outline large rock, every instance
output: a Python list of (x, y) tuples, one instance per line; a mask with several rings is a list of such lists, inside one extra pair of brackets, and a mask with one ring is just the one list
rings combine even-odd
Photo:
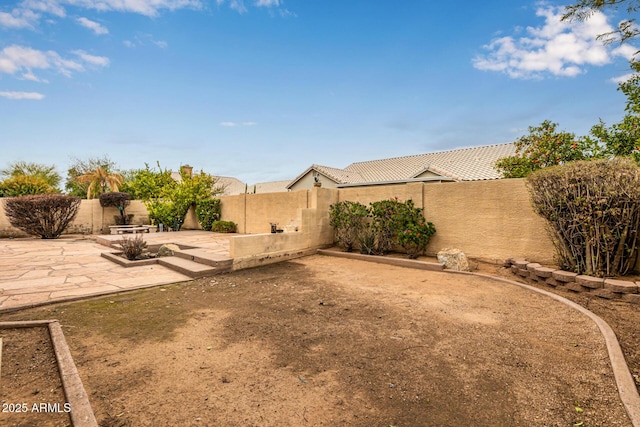
[(454, 249), (446, 248), (437, 253), (437, 259), (439, 263), (444, 264), (445, 268), (447, 269), (459, 271), (470, 271), (470, 268), (468, 260), (466, 256), (462, 251), (458, 249)]
[(160, 257), (173, 256), (175, 251), (180, 250), (179, 246), (175, 244), (164, 244), (158, 249), (158, 253), (157, 256)]

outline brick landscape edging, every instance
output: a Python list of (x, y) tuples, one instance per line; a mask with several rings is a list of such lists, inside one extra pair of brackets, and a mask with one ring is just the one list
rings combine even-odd
[(53, 351), (56, 358), (58, 370), (66, 400), (71, 406), (71, 410), (69, 414), (72, 426), (77, 427), (99, 427), (93, 412), (87, 395), (65, 339), (63, 332), (57, 320), (38, 320), (36, 321), (14, 321), (0, 322), (0, 329), (4, 328), (9, 329), (18, 328), (47, 327), (49, 332)]
[(529, 281), (546, 284), (557, 289), (581, 293), (585, 293), (607, 299), (621, 300), (633, 303), (640, 304), (640, 282), (636, 282), (614, 279), (604, 278), (582, 275), (575, 273), (557, 269), (545, 267), (537, 263), (532, 263), (523, 258), (510, 258), (504, 261), (504, 266), (511, 269), (513, 273)]

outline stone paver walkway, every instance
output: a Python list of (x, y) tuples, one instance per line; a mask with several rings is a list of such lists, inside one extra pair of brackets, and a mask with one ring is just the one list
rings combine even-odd
[[(9, 239), (0, 239), (0, 311), (64, 300), (191, 280), (189, 277), (157, 264), (125, 268), (101, 257), (101, 253), (111, 249), (103, 244), (119, 240), (122, 236), (96, 236), (86, 237), (74, 235), (64, 236), (58, 239), (46, 240), (31, 238)], [(206, 251), (229, 256), (229, 235), (200, 231), (182, 231), (169, 233), (151, 233), (143, 235), (148, 244), (165, 243), (175, 243), (199, 247)], [(99, 245), (96, 240), (105, 243)]]

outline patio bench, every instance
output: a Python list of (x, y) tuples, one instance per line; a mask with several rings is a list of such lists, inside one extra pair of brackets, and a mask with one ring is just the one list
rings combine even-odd
[(146, 225), (117, 225), (115, 226), (109, 226), (111, 234), (118, 234), (131, 233), (136, 234), (139, 232), (145, 233), (149, 233), (151, 228), (154, 226)]

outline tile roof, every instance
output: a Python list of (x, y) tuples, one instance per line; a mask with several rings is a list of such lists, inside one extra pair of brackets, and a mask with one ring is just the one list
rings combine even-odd
[(512, 143), (474, 147), (431, 153), (367, 161), (353, 163), (342, 169), (318, 165), (313, 165), (288, 184), (288, 189), (311, 170), (315, 170), (326, 175), (339, 184), (351, 184), (402, 181), (413, 179), (426, 172), (431, 172), (435, 174), (461, 181), (468, 181), (498, 179), (502, 177), (494, 168), (494, 164), (498, 159), (515, 154), (515, 147)]
[(248, 191), (252, 192), (255, 186), (256, 193), (267, 193), (284, 192), (288, 191), (287, 184), (291, 181), (287, 180), (282, 181), (276, 181), (257, 183), (252, 186), (249, 186)]
[(429, 171), (461, 181), (468, 181), (494, 179), (498, 179), (502, 176), (494, 169), (494, 162), (503, 157), (515, 155), (515, 146), (511, 143), (468, 148), (432, 153), (360, 162), (353, 163), (345, 168), (346, 171), (357, 172), (364, 178), (362, 182), (394, 181), (414, 178), (423, 173)]

